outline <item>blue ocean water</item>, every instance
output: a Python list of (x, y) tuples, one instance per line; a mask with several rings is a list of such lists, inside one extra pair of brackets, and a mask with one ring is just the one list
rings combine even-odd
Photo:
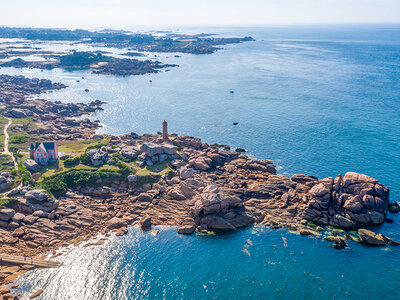
[[(399, 25), (353, 26), (192, 29), (195, 32), (216, 32), (226, 36), (252, 35), (257, 41), (227, 46), (212, 55), (156, 54), (163, 63), (179, 63), (179, 67), (158, 74), (126, 77), (95, 75), (85, 71), (70, 72), (58, 70), (40, 72), (36, 70), (1, 68), (0, 73), (21, 74), (60, 81), (70, 86), (66, 89), (42, 95), (47, 99), (69, 102), (87, 102), (96, 99), (108, 102), (102, 111), (91, 117), (104, 123), (103, 132), (117, 134), (155, 132), (160, 130), (162, 120), (167, 119), (171, 132), (197, 136), (210, 143), (215, 142), (248, 149), (248, 153), (258, 158), (272, 159), (279, 165), (281, 174), (291, 175), (297, 173), (311, 174), (321, 178), (356, 171), (375, 177), (390, 188), (392, 201), (399, 200), (400, 194), (400, 31)], [(96, 249), (75, 248), (61, 258), (73, 257), (78, 260), (57, 271), (38, 271), (23, 282), (24, 291), (47, 285), (44, 299), (87, 299), (176, 298), (194, 299), (203, 298), (232, 299), (249, 297), (258, 298), (312, 299), (321, 297), (331, 299), (396, 299), (400, 298), (400, 257), (398, 248), (369, 248), (351, 242), (350, 249), (335, 251), (330, 243), (315, 239), (301, 237), (283, 230), (276, 231), (248, 229), (222, 237), (178, 236), (174, 230), (162, 230), (157, 237), (134, 230), (127, 235)], [(376, 229), (400, 241), (399, 217), (391, 215), (395, 222)], [(249, 238), (252, 242), (248, 255), (242, 251)]]

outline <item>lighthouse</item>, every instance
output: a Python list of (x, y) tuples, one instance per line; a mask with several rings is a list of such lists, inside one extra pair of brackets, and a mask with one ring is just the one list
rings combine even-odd
[(163, 128), (162, 135), (163, 140), (169, 140), (168, 135), (168, 128), (167, 130), (168, 123), (164, 120), (162, 124)]

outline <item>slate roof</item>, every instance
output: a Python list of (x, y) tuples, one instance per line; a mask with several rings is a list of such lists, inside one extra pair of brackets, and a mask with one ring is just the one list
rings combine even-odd
[(49, 150), (54, 150), (55, 148), (55, 143), (53, 142), (44, 142), (42, 143), (36, 143), (35, 148), (36, 149), (41, 146), (45, 149), (44, 150), (48, 151)]

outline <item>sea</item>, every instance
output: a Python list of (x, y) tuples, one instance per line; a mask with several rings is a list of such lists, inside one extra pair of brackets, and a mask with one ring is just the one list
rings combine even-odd
[[(22, 75), (49, 79), (66, 84), (69, 88), (40, 95), (44, 99), (66, 102), (88, 102), (98, 99), (106, 102), (104, 109), (89, 117), (102, 123), (99, 133), (120, 134), (135, 132), (139, 134), (161, 132), (161, 122), (167, 120), (169, 132), (199, 137), (204, 141), (243, 148), (255, 159), (272, 159), (278, 167), (278, 173), (290, 176), (297, 173), (308, 174), (322, 178), (354, 171), (370, 175), (389, 187), (391, 201), (400, 201), (400, 25), (354, 25), (277, 26), (249, 28), (188, 28), (177, 31), (185, 33), (214, 33), (218, 36), (252, 36), (256, 41), (223, 46), (215, 54), (201, 55), (174, 53), (148, 53), (144, 58), (157, 59), (164, 63), (178, 64), (157, 74), (134, 76), (96, 75), (87, 70), (47, 70), (0, 68), (0, 74)], [(223, 235), (177, 235), (176, 228), (158, 227), (158, 236), (134, 227), (123, 237), (111, 236), (104, 245), (94, 247), (72, 246), (62, 249), (58, 259), (64, 264), (58, 269), (31, 271), (16, 281), (21, 285), (16, 291), (28, 296), (39, 288), (45, 289), (39, 299), (400, 299), (400, 247), (367, 247), (351, 241), (344, 250), (334, 250), (332, 244), (317, 237), (304, 237), (284, 229), (274, 230), (262, 227), (254, 227)], [(102, 48), (45, 42), (34, 45), (51, 50), (104, 50), (117, 56), (123, 53), (122, 49)], [(398, 215), (388, 214), (395, 221), (373, 229), (400, 241), (400, 219)]]

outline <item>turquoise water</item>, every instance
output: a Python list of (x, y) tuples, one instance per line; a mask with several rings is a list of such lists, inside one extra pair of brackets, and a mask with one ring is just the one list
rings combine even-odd
[[(179, 236), (174, 229), (161, 230), (157, 236), (134, 229), (122, 238), (114, 237), (104, 245), (89, 248), (77, 247), (67, 251), (61, 258), (65, 264), (58, 269), (47, 271), (35, 271), (22, 281), (20, 290), (44, 288), (43, 299), (241, 299), (245, 298), (266, 299), (399, 299), (399, 250), (391, 248), (367, 248), (354, 243), (351, 248), (339, 252), (333, 249), (328, 242), (288, 233), (284, 230), (276, 230), (257, 228), (237, 232), (230, 235), (217, 237), (203, 236)], [(248, 254), (242, 251), (248, 249)]]
[[(133, 131), (139, 133), (160, 131), (162, 119), (168, 121), (170, 131), (200, 137), (205, 141), (245, 148), (255, 157), (273, 159), (279, 166), (279, 173), (288, 175), (302, 173), (324, 177), (352, 171), (364, 173), (377, 178), (390, 188), (392, 201), (399, 200), (400, 192), (400, 38), (400, 26), (355, 26), (351, 27), (337, 26), (319, 28), (297, 27), (210, 29), (200, 31), (220, 32), (224, 35), (252, 35), (257, 41), (229, 46), (215, 54), (198, 56), (187, 54), (176, 57), (172, 54), (161, 54), (157, 56), (164, 63), (176, 63), (181, 66), (159, 74), (128, 77), (94, 75), (84, 71), (67, 72), (59, 70), (49, 71), (1, 69), (2, 73), (42, 77), (66, 83), (69, 88), (44, 95), (46, 99), (66, 101), (87, 102), (98, 99), (108, 102), (103, 111), (93, 116), (104, 124), (103, 132), (119, 134)], [(350, 249), (335, 251), (329, 243), (279, 231), (266, 230), (258, 235), (249, 229), (221, 237), (177, 236), (174, 230), (161, 231), (157, 237), (135, 231), (95, 250), (75, 248), (69, 255), (80, 258), (75, 264), (59, 271), (38, 272), (37, 278), (24, 281), (25, 290), (42, 286), (51, 286), (59, 299), (98, 299), (100, 294), (105, 299), (156, 298), (259, 298), (312, 299), (316, 298), (341, 299), (375, 298), (400, 299), (399, 248), (371, 248), (352, 243)], [(400, 241), (400, 229), (398, 216), (391, 215), (395, 222), (376, 229)], [(251, 239), (250, 257), (242, 251), (247, 239)], [(81, 282), (74, 288), (67, 288), (76, 278), (77, 270)], [(45, 299), (56, 299), (50, 293)], [(282, 236), (288, 240), (286, 248)]]

